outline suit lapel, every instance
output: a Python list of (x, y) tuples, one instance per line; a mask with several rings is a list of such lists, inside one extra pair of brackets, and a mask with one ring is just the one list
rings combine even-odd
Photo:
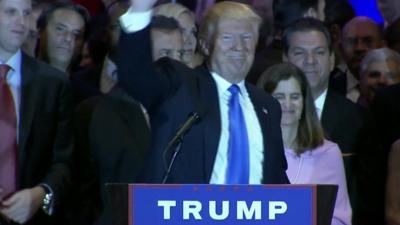
[(22, 52), (21, 73), (21, 91), (20, 110), (19, 115), (20, 113), (19, 136), (19, 161), (20, 167), (24, 161), (26, 152), (24, 151), (31, 127), (32, 120), (34, 115), (35, 101), (34, 102), (35, 97), (33, 81), (36, 66), (34, 62), (27, 56)]
[(323, 109), (321, 116), (321, 123), (328, 137), (329, 137), (329, 132), (330, 134), (335, 126), (336, 120), (337, 119), (335, 119), (337, 115), (335, 115), (334, 108), (338, 106), (334, 95), (330, 89), (329, 87), (328, 89)]
[(200, 111), (204, 111), (202, 121), (204, 128), (203, 140), (204, 142), (204, 150), (205, 166), (204, 164), (205, 172), (205, 182), (209, 182), (212, 172), (218, 148), (221, 130), (221, 122), (220, 113), (218, 92), (216, 84), (208, 70), (203, 66), (200, 76), (202, 77), (197, 77), (198, 82), (196, 82), (196, 92), (200, 101), (200, 105), (205, 109), (196, 109)]

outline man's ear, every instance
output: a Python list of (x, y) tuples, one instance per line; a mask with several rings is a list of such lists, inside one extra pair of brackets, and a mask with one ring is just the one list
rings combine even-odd
[(202, 52), (205, 56), (209, 56), (210, 54), (210, 46), (205, 40), (201, 39), (199, 39), (199, 44)]

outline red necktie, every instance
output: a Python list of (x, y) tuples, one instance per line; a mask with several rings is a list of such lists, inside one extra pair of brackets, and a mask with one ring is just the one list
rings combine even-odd
[(0, 188), (4, 190), (0, 194), (2, 198), (6, 198), (12, 194), (16, 191), (16, 176), (17, 154), (17, 145), (16, 136), (17, 132), (16, 127), (17, 122), (16, 113), (13, 97), (9, 86), (7, 83), (7, 73), (11, 67), (5, 64), (1, 64), (0, 67)]

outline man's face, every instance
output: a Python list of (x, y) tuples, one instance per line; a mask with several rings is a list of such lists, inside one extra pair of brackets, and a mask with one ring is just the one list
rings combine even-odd
[(246, 76), (253, 62), (258, 35), (256, 26), (250, 22), (243, 20), (221, 20), (218, 25), (214, 43), (211, 44), (212, 48), (210, 57), (211, 70), (215, 72), (231, 83), (237, 83), (243, 80)]
[(0, 0), (0, 57), (2, 60), (6, 60), (12, 55), (21, 47), (25, 40), (27, 36), (28, 32), (28, 21), (30, 17), (31, 9), (31, 0)]
[(341, 43), (343, 56), (350, 70), (356, 78), (359, 78), (359, 74), (360, 64), (362, 60), (367, 53), (370, 50), (382, 47), (382, 41), (377, 27), (372, 21), (368, 20), (359, 19), (358, 21), (353, 21), (346, 25), (343, 30)]
[[(289, 38), (289, 45), (288, 54), (283, 56), (284, 61), (292, 63), (301, 69), (305, 74), (313, 92), (314, 93), (320, 93), (327, 88), (330, 72), (332, 71), (334, 64), (334, 55), (330, 51), (327, 41), (323, 33), (318, 31), (299, 31), (293, 33)], [(314, 96), (315, 98), (319, 96)]]
[(28, 34), (22, 47), (25, 52), (26, 53), (31, 56), (34, 57), (35, 57), (35, 52), (38, 40), (39, 40), (39, 35), (37, 27), (37, 23), (38, 17), (39, 17), (42, 10), (33, 10), (28, 21)]
[(163, 57), (167, 57), (180, 61), (182, 61), (183, 39), (180, 30), (171, 31), (167, 31), (158, 29), (152, 29), (151, 33), (152, 41), (153, 60), (155, 61)]
[(379, 88), (394, 84), (399, 82), (400, 74), (399, 75), (400, 65), (392, 60), (388, 60), (386, 61), (374, 62), (370, 64), (365, 71), (361, 76), (360, 87), (362, 95), (365, 96), (368, 101), (372, 101), (374, 97), (376, 92)]
[(184, 44), (183, 49), (183, 54), (182, 56), (185, 63), (189, 64), (192, 62), (196, 47), (197, 42), (196, 37), (197, 27), (196, 29), (195, 24), (194, 17), (192, 16), (188, 13), (183, 13), (178, 17), (178, 21), (181, 27)]
[(51, 63), (55, 62), (60, 63), (67, 65), (71, 63), (72, 58), (76, 56), (80, 51), (83, 43), (84, 25), (84, 20), (81, 15), (74, 11), (67, 9), (57, 9), (50, 18), (44, 32), (40, 34), (45, 36), (41, 36), (42, 45), (47, 46), (47, 52), (49, 59)]

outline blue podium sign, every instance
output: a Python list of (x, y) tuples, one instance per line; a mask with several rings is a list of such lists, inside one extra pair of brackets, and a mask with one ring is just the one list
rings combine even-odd
[(201, 185), (139, 185), (129, 185), (129, 225), (220, 225), (222, 224), (231, 225), (316, 225), (316, 187), (307, 185)]

